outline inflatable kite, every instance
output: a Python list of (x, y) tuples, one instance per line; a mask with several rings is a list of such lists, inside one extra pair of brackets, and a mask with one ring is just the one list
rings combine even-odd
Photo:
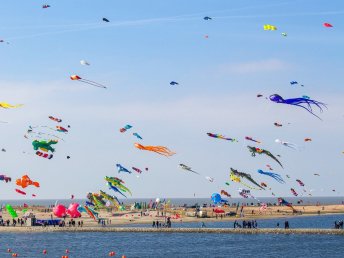
[(42, 5), (43, 10), (44, 9), (46, 9), (52, 6), (49, 5)]
[(53, 213), (56, 217), (61, 218), (66, 217), (67, 213), (67, 211), (66, 207), (60, 204), (56, 205), (53, 209)]
[(170, 85), (174, 86), (175, 85), (179, 85), (179, 83), (174, 81), (172, 81), (171, 80)]
[(247, 147), (251, 153), (251, 156), (254, 157), (257, 155), (255, 154), (260, 154), (258, 155), (264, 154), (268, 156), (274, 160), (283, 168), (283, 167), (279, 160), (273, 155), (268, 151), (263, 149), (258, 148), (250, 146), (247, 146)]
[(282, 177), (278, 174), (270, 172), (264, 172), (264, 171), (259, 169), (257, 172), (263, 175), (265, 175), (269, 176), (273, 178), (280, 183), (285, 183), (285, 182)]
[(54, 121), (59, 123), (63, 121), (62, 120), (58, 118), (52, 117), (54, 116), (49, 116), (49, 120), (50, 119)]
[(126, 125), (122, 128), (120, 130), (121, 133), (123, 133), (130, 129), (131, 127), (132, 129), (132, 126), (128, 124)]
[(211, 197), (211, 201), (212, 200), (214, 204), (224, 203), (228, 202), (226, 200), (222, 199), (220, 194), (218, 193), (213, 193)]
[(23, 104), (13, 105), (10, 104), (5, 102), (0, 102), (0, 107), (7, 109), (10, 108), (17, 108), (23, 106)]
[(298, 146), (296, 144), (288, 142), (283, 141), (279, 139), (276, 139), (275, 142), (287, 147), (291, 148), (295, 150), (299, 149), (298, 148)]
[(116, 166), (119, 174), (121, 172), (125, 172), (130, 174), (133, 173), (121, 165), (120, 164), (116, 164)]
[(227, 192), (225, 190), (221, 190), (221, 195), (224, 195), (228, 197), (231, 197), (231, 195)]
[(305, 186), (303, 182), (301, 180), (297, 179), (296, 180), (299, 184), (300, 186), (304, 187)]
[(297, 192), (292, 188), (290, 189), (292, 193), (294, 196), (298, 196)]
[(301, 98), (283, 99), (280, 95), (276, 94), (272, 94), (274, 95), (270, 95), (269, 99), (275, 103), (292, 105), (300, 107), (306, 110), (313, 115), (321, 120), (321, 118), (315, 114), (313, 112), (312, 106), (310, 105), (314, 105), (318, 107), (321, 113), (322, 111), (323, 113), (323, 107), (327, 107), (326, 106), (324, 103), (317, 101), (305, 98)]
[(16, 181), (16, 185), (21, 186), (23, 188), (25, 188), (29, 186), (30, 185), (37, 187), (41, 187), (40, 186), (39, 182), (35, 182), (30, 179), (27, 175), (22, 176), (19, 180), (18, 178)]
[(235, 141), (238, 142), (237, 140), (232, 138), (228, 138), (220, 134), (207, 133), (208, 136), (211, 137), (221, 139), (230, 141), (235, 142)]
[(71, 203), (66, 211), (67, 214), (72, 218), (79, 218), (81, 217), (81, 213), (78, 210), (79, 204), (77, 203)]
[(162, 146), (144, 146), (138, 143), (134, 143), (135, 147), (141, 150), (145, 150), (154, 152), (167, 157), (171, 156), (177, 153), (173, 152), (166, 147)]
[(283, 205), (289, 207), (294, 211), (295, 211), (295, 210), (292, 205), (292, 204), (288, 202), (284, 199), (282, 198), (278, 198), (278, 201), (280, 205)]
[(214, 182), (214, 178), (207, 176), (204, 178), (206, 179), (210, 182), (212, 182), (210, 183)]
[(106, 18), (101, 19), (105, 22), (111, 22)]
[[(240, 178), (244, 178), (251, 182), (252, 183), (257, 186), (261, 189), (265, 189), (254, 180), (253, 179), (250, 174), (242, 172), (240, 172), (232, 168), (230, 168), (231, 172), (230, 175), (232, 175), (232, 178), (236, 180), (236, 182), (238, 182), (238, 179), (233, 177), (233, 175), (239, 178), (240, 180)], [(241, 181), (241, 180), (239, 181), (240, 183)]]
[(85, 60), (80, 60), (80, 64), (82, 65), (86, 65), (89, 66), (90, 64)]
[(54, 152), (56, 150), (50, 146), (58, 143), (58, 141), (54, 140), (49, 140), (48, 142), (43, 140), (43, 141), (34, 140), (32, 143), (34, 150), (38, 150), (39, 149), (45, 152), (52, 151), (50, 152)]
[(141, 140), (144, 139), (137, 133), (133, 133), (134, 136)]
[(280, 34), (283, 35), (281, 36), (287, 37), (287, 33), (284, 32)]
[(115, 187), (118, 191), (118, 189), (124, 192), (128, 192), (131, 196), (132, 195), (131, 191), (126, 187), (125, 188), (123, 180), (120, 179), (116, 177), (107, 177), (106, 175), (105, 180), (109, 183), (109, 187), (110, 186), (112, 190), (113, 188), (111, 187)]
[(11, 182), (11, 177), (8, 177), (4, 175), (0, 175), (0, 181), (5, 181), (6, 183)]
[(310, 138), (305, 138), (304, 140), (305, 142), (309, 142), (313, 140)]
[(118, 207), (120, 204), (120, 203), (117, 197), (116, 196), (112, 196), (101, 190), (100, 189), (100, 194), (104, 199), (109, 201), (113, 203), (114, 206)]
[(207, 20), (212, 20), (212, 18), (208, 16), (206, 16), (202, 19)]
[(61, 126), (56, 126), (56, 131), (66, 133), (68, 132), (68, 130)]
[(40, 157), (44, 158), (49, 159), (53, 158), (53, 155), (52, 154), (44, 153), (40, 151), (36, 151), (36, 153), (35, 154)]
[(140, 174), (142, 173), (142, 170), (138, 169), (140, 168), (132, 167), (133, 170)]
[(330, 28), (334, 26), (333, 25), (329, 23), (324, 23), (324, 25), (323, 23), (324, 27)]
[(283, 125), (279, 123), (275, 122), (274, 125), (277, 127), (282, 127)]
[(264, 30), (271, 30), (272, 31), (277, 30), (277, 27), (269, 24), (265, 24), (263, 27)]
[(16, 192), (23, 195), (26, 195), (26, 192), (23, 191), (18, 189), (15, 189)]
[(192, 172), (199, 175), (199, 173), (195, 171), (192, 170), (192, 168), (184, 164), (179, 164), (179, 167), (184, 170)]
[(8, 213), (11, 215), (12, 219), (17, 218), (18, 216), (16, 212), (11, 205), (7, 204), (5, 205), (7, 206), (5, 206)]
[(97, 87), (104, 88), (106, 89), (107, 87), (101, 84), (90, 80), (84, 79), (77, 75), (74, 75), (70, 76), (71, 81), (72, 80), (76, 80), (90, 85)]
[(259, 144), (261, 144), (261, 142), (257, 140), (256, 140), (251, 137), (246, 136), (245, 139), (246, 140), (247, 140), (255, 142)]

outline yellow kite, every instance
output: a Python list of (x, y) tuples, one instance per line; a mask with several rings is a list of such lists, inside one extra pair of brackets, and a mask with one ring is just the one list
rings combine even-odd
[(5, 108), (17, 108), (23, 106), (22, 104), (14, 105), (12, 105), (8, 103), (4, 102), (0, 102), (0, 107)]
[(266, 24), (263, 26), (264, 30), (277, 30), (277, 27), (269, 24)]

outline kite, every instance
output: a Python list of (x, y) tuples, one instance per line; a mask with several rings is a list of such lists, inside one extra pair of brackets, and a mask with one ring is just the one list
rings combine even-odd
[(296, 81), (291, 81), (290, 84), (293, 85), (297, 85), (299, 83)]
[(133, 133), (134, 136), (141, 140), (144, 139), (137, 133)]
[(260, 188), (261, 189), (265, 189), (261, 186), (254, 180), (253, 179), (250, 174), (242, 172), (240, 172), (232, 168), (230, 168), (231, 172), (230, 174), (236, 176), (237, 178), (238, 176), (240, 181), (240, 178), (246, 178), (249, 181)]
[(221, 190), (221, 193), (220, 191), (221, 195), (224, 195), (228, 197), (231, 197), (231, 195), (227, 192), (225, 190)]
[(172, 81), (171, 80), (170, 85), (174, 86), (175, 85), (179, 85), (179, 83), (174, 81)]
[(219, 134), (208, 133), (206, 134), (210, 137), (221, 139), (230, 141), (234, 142), (238, 142), (237, 140), (232, 138), (228, 138), (224, 136)]
[(284, 199), (282, 198), (278, 198), (278, 201), (280, 205), (284, 205), (291, 208), (293, 211), (294, 213), (295, 211), (295, 210), (292, 205), (292, 204), (288, 202)]
[(42, 141), (34, 140), (32, 143), (34, 150), (38, 150), (39, 149), (45, 152), (52, 151), (50, 152), (54, 152), (56, 150), (50, 146), (59, 142), (54, 140), (49, 140), (48, 142), (46, 141)]
[(13, 219), (17, 217), (18, 217), (18, 216), (16, 212), (11, 205), (7, 204), (5, 205), (7, 206), (5, 206), (8, 213), (10, 214)]
[(111, 22), (106, 18), (101, 19), (105, 22)]
[(40, 186), (39, 182), (35, 182), (31, 180), (28, 176), (29, 175), (25, 175), (20, 178), (16, 180), (16, 185), (21, 186), (23, 188), (25, 188), (29, 186), (30, 185), (37, 187), (41, 187)]
[(263, 95), (261, 94), (257, 94), (258, 99), (259, 97), (263, 97)]
[(307, 142), (312, 141), (312, 139), (310, 138), (305, 138), (304, 141)]
[(305, 186), (303, 182), (301, 180), (297, 179), (296, 180), (299, 184), (300, 186), (304, 187)]
[(208, 176), (204, 177), (210, 182), (214, 182), (214, 178)]
[(264, 172), (264, 171), (260, 169), (256, 171), (258, 172), (258, 173), (269, 176), (273, 178), (280, 183), (285, 183), (285, 182), (282, 177), (278, 174), (270, 172)]
[(145, 150), (155, 152), (161, 155), (163, 155), (167, 157), (171, 156), (177, 153), (173, 152), (166, 147), (162, 146), (144, 146), (138, 143), (135, 143), (134, 146), (139, 149), (141, 150)]
[[(312, 106), (312, 104), (317, 106), (319, 108), (320, 112), (323, 112), (323, 107), (327, 107), (326, 106), (324, 103), (310, 99), (302, 98), (283, 99), (280, 95), (276, 94), (270, 95), (270, 100), (276, 103), (292, 105), (300, 107), (306, 110), (310, 113), (315, 116), (321, 120), (321, 118), (315, 114), (313, 112), (311, 104)], [(301, 105), (303, 104), (307, 105), (305, 106)]]
[(131, 195), (132, 195), (131, 191), (126, 187), (122, 184), (124, 184), (124, 181), (116, 177), (107, 177), (106, 175), (105, 180), (110, 184), (108, 184), (112, 189), (112, 186), (125, 192), (127, 192)]
[(285, 176), (288, 178), (290, 178), (290, 176), (288, 175)]
[(260, 141), (256, 140), (251, 137), (246, 136), (245, 139), (251, 141), (255, 142), (259, 144), (262, 143)]
[(44, 9), (46, 9), (52, 6), (49, 5), (43, 5), (42, 8)]
[(202, 19), (207, 20), (212, 20), (212, 18), (208, 16), (206, 16)]
[(6, 176), (4, 175), (0, 175), (0, 179), (1, 181), (5, 181), (6, 183), (11, 182), (11, 177)]
[(283, 125), (279, 123), (275, 122), (274, 125), (277, 127), (282, 127)]
[(15, 189), (16, 192), (23, 195), (26, 195), (26, 192), (22, 191), (18, 189)]
[(297, 150), (298, 146), (296, 144), (288, 142), (283, 141), (279, 139), (276, 139), (275, 142), (287, 147)]
[(70, 76), (71, 81), (72, 80), (76, 80), (90, 85), (97, 87), (104, 88), (106, 89), (107, 87), (103, 85), (96, 82), (90, 80), (84, 79), (77, 75), (74, 75)]
[(132, 167), (133, 170), (140, 174), (142, 173), (142, 170), (139, 169), (135, 167)]
[(56, 131), (61, 132), (67, 133), (68, 131), (68, 130), (61, 126), (56, 126)]
[(273, 168), (268, 164), (265, 166), (268, 167), (270, 171), (273, 171)]
[(292, 193), (294, 196), (298, 196), (297, 192), (292, 188), (290, 189)]
[(330, 28), (334, 26), (333, 25), (329, 23), (324, 23), (324, 25), (323, 23), (324, 27)]
[(180, 168), (194, 173), (199, 175), (199, 173), (195, 171), (192, 170), (192, 168), (184, 164), (179, 164), (179, 166)]
[(13, 105), (10, 104), (5, 102), (0, 102), (0, 107), (7, 109), (10, 108), (17, 108), (23, 106), (23, 104)]
[(127, 198), (127, 196), (123, 194), (120, 190), (109, 182), (106, 184), (110, 187), (108, 188), (120, 194), (126, 198)]
[(260, 154), (258, 155), (264, 154), (268, 156), (274, 160), (283, 168), (282, 164), (280, 162), (275, 156), (271, 154), (272, 153), (266, 150), (254, 147), (248, 146), (247, 147), (251, 153), (251, 156), (254, 157), (257, 155), (255, 154)]
[(225, 183), (228, 187), (230, 184), (229, 182), (225, 182)]
[(264, 30), (277, 30), (277, 27), (269, 24), (266, 24), (263, 26)]
[(121, 133), (123, 133), (132, 128), (132, 126), (128, 124), (126, 125), (122, 128), (120, 130)]
[(109, 201), (113, 203), (113, 205), (118, 207), (120, 203), (117, 197), (113, 196), (112, 196), (101, 190), (100, 189), (100, 194), (104, 199)]
[(98, 213), (89, 207), (88, 206), (84, 206), (84, 207), (86, 211), (90, 216), (92, 218), (96, 221), (96, 218), (98, 218)]
[(263, 182), (261, 182), (260, 186), (261, 184), (261, 186), (266, 188), (267, 186), (267, 184)]
[(130, 174), (133, 173), (121, 165), (120, 164), (116, 164), (116, 166), (119, 174), (121, 172), (125, 172)]
[(80, 64), (82, 65), (86, 65), (88, 66), (91, 64), (89, 63), (85, 60), (80, 60)]
[(320, 174), (315, 173), (314, 176), (320, 176)]
[(54, 157), (53, 156), (52, 154), (44, 153), (40, 151), (38, 151), (37, 150), (36, 155), (41, 157), (44, 158), (50, 159)]
[(287, 37), (287, 33), (284, 32), (280, 34), (283, 35), (281, 36)]
[(306, 95), (302, 95), (302, 98), (309, 99), (310, 99), (310, 97)]
[(58, 118), (52, 117), (54, 116), (49, 116), (49, 120), (50, 119), (54, 121), (59, 123), (63, 121), (62, 120)]

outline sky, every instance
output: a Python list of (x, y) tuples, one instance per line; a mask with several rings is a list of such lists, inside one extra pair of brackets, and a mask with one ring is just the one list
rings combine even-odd
[[(238, 197), (238, 188), (246, 188), (229, 180), (230, 167), (250, 174), (258, 182), (264, 182), (273, 190), (251, 191), (256, 197), (291, 196), (290, 188), (294, 188), (299, 194), (318, 196), (344, 196), (342, 191), (344, 154), (343, 134), (344, 124), (343, 84), (344, 2), (340, 0), (230, 1), (226, 0), (124, 1), (59, 0), (45, 2), (12, 0), (1, 3), (0, 14), (0, 56), (0, 75), (1, 101), (13, 104), (24, 104), (22, 108), (0, 110), (0, 130), (0, 147), (7, 150), (0, 153), (0, 173), (12, 177), (12, 183), (1, 182), (1, 199), (31, 199), (32, 192), (40, 199), (69, 198), (72, 193), (77, 198), (84, 198), (87, 192), (107, 191), (104, 176), (117, 176), (123, 179), (135, 198), (209, 197), (213, 193), (225, 190), (234, 197)], [(29, 126), (56, 126), (47, 116), (61, 117), (63, 126), (71, 125), (70, 130), (57, 145), (53, 160), (47, 160), (36, 156), (31, 141), (23, 137)], [(314, 107), (321, 120), (299, 107), (274, 103), (264, 98), (276, 93), (285, 98), (296, 98), (304, 95), (328, 105), (322, 114)], [(258, 146), (280, 156), (284, 169), (271, 159), (264, 156), (251, 157), (246, 146), (255, 144), (244, 140), (245, 135), (262, 141)], [(41, 184), (40, 189), (26, 188), (27, 196), (21, 196), (15, 192), (15, 180), (26, 174)], [(139, 150), (134, 147), (135, 141), (145, 145), (159, 145), (167, 147), (177, 153), (169, 158), (150, 152)], [(286, 180), (286, 184), (280, 184), (269, 177), (257, 174), (258, 168), (268, 172), (267, 163)], [(118, 174), (115, 163), (128, 167), (149, 168), (141, 174)], [(107, 89), (98, 88), (69, 79), (72, 74), (106, 85)], [(208, 132), (221, 134), (239, 140), (232, 142), (207, 137)], [(299, 149), (294, 150), (276, 143), (275, 139), (295, 143)], [(180, 169), (179, 163), (188, 165), (201, 176)], [(263, 31), (264, 23), (277, 26), (277, 31)], [(123, 134), (118, 130), (128, 123), (134, 127)], [(296, 179), (304, 181), (306, 192), (297, 184)], [(82, 67), (79, 60), (87, 60), (91, 65)], [(142, 142), (133, 136), (134, 131), (143, 137)], [(323, 27), (324, 22), (332, 23), (332, 28)], [(281, 128), (274, 127), (273, 122), (283, 123)], [(215, 178), (213, 183), (206, 180), (206, 175)], [(180, 85), (170, 86), (170, 81), (177, 81)], [(41, 4), (49, 4), (51, 8), (43, 9)], [(290, 85), (290, 81), (299, 81), (298, 85)], [(313, 142), (304, 142), (304, 138), (311, 138)], [(105, 17), (111, 22), (106, 23), (101, 20)], [(213, 20), (203, 20), (207, 15)]]

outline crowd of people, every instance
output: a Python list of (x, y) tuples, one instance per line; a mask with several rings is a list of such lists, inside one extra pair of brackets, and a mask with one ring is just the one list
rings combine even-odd
[(171, 228), (171, 218), (169, 217), (168, 216), (165, 223), (162, 223), (157, 220), (158, 221), (153, 221), (152, 226), (153, 228), (157, 227), (155, 228)]

